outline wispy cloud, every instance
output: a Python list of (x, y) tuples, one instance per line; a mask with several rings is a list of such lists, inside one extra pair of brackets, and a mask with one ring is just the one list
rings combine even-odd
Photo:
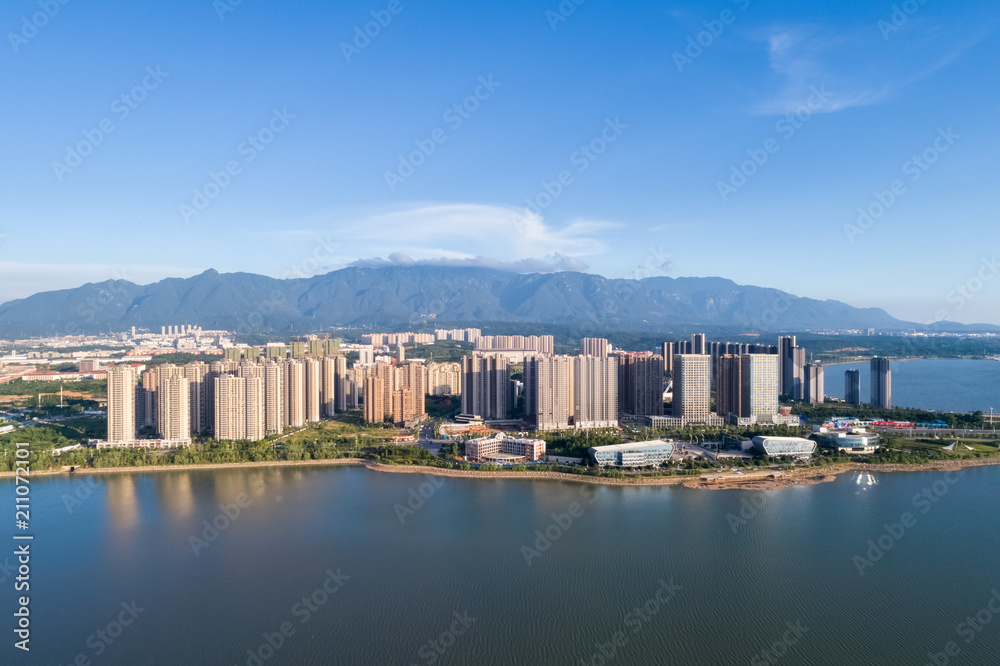
[(880, 104), (895, 97), (902, 89), (941, 70), (957, 60), (993, 31), (995, 21), (982, 22), (976, 30), (969, 32), (967, 25), (955, 26), (914, 19), (906, 32), (886, 41), (875, 24), (844, 32), (835, 32), (828, 28), (812, 25), (774, 25), (752, 36), (767, 48), (769, 66), (774, 75), (770, 93), (751, 108), (757, 114), (784, 114), (793, 112), (807, 102), (813, 86), (824, 86), (832, 92), (832, 98), (817, 112), (830, 113), (852, 108)]

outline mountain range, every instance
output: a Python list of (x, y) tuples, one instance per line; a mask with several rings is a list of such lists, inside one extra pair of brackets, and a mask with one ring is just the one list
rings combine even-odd
[[(164, 325), (185, 324), (240, 332), (319, 331), (333, 327), (396, 327), (437, 322), (462, 323), (539, 323), (624, 331), (638, 331), (690, 326), (739, 328), (748, 333), (759, 332), (857, 329), (904, 330), (924, 327), (894, 318), (879, 308), (856, 308), (838, 301), (802, 298), (774, 289), (740, 285), (728, 279), (655, 277), (639, 280), (616, 279), (576, 272), (523, 274), (490, 269), (425, 266), (394, 266), (386, 267), (352, 267), (308, 278), (279, 279), (248, 273), (221, 274), (213, 269), (187, 279), (172, 278), (144, 286), (119, 279), (87, 284), (77, 288), (41, 293), (0, 305), (0, 338), (123, 331), (133, 326), (155, 330)], [(962, 331), (961, 323), (948, 326)]]

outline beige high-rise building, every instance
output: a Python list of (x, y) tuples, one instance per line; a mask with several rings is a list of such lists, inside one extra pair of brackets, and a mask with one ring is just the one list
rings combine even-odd
[(397, 390), (402, 389), (410, 391), (410, 403), (407, 410), (412, 413), (410, 418), (424, 414), (426, 410), (426, 396), (428, 388), (427, 370), (423, 363), (415, 363), (411, 362), (400, 369), (400, 381), (397, 385)]
[(209, 366), (201, 361), (187, 364), (183, 368), (184, 377), (189, 380), (190, 407), (190, 428), (193, 433), (200, 433), (207, 430), (211, 431), (211, 426), (207, 421), (208, 408), (206, 404), (207, 392), (205, 386), (205, 378), (209, 371)]
[(461, 395), (461, 364), (454, 362), (446, 363), (432, 363), (427, 366), (428, 381), (427, 394), (432, 395)]
[(363, 402), (364, 420), (369, 423), (382, 423), (385, 419), (384, 396), (384, 380), (374, 372), (364, 379), (363, 390)]
[(247, 439), (247, 378), (230, 375), (223, 375), (214, 379), (215, 411), (214, 435), (216, 440), (236, 441)]
[(393, 392), (393, 422), (399, 424), (404, 423), (414, 418), (415, 412), (413, 411), (414, 399), (413, 391), (410, 389), (398, 389)]
[(779, 356), (772, 354), (745, 354), (740, 357), (741, 365), (741, 406), (738, 416), (745, 417), (768, 418), (778, 414), (779, 372)]
[(284, 384), (285, 373), (282, 364), (277, 362), (267, 362), (263, 364), (264, 374), (264, 409), (265, 431), (266, 435), (282, 434), (284, 427), (285, 412), (284, 407), (284, 399), (285, 395)]
[(574, 365), (575, 406), (574, 417), (574, 427), (578, 429), (611, 428), (618, 426), (618, 357), (577, 356)]
[(569, 356), (536, 356), (525, 360), (524, 366), (524, 380), (525, 414), (538, 430), (564, 430), (570, 428), (570, 423), (574, 415), (574, 358)]
[(266, 437), (266, 398), (265, 381), (262, 376), (250, 376), (242, 379), (245, 383), (245, 397), (246, 403), (245, 410), (246, 414), (245, 439), (252, 441), (260, 441)]
[(337, 412), (336, 405), (337, 393), (336, 388), (338, 381), (336, 370), (336, 357), (328, 356), (321, 359), (321, 383), (320, 408), (322, 416), (329, 418), (334, 416)]
[(287, 360), (284, 365), (285, 375), (284, 387), (285, 391), (284, 400), (284, 408), (285, 414), (284, 423), (285, 427), (301, 427), (306, 423), (305, 368), (301, 360)]
[(302, 361), (305, 372), (305, 417), (307, 422), (315, 423), (321, 420), (322, 374), (322, 366), (320, 360), (313, 358), (307, 358)]
[(674, 360), (673, 417), (702, 419), (708, 417), (711, 413), (711, 356), (703, 354), (674, 354)]
[(390, 363), (380, 362), (376, 362), (369, 370), (369, 374), (378, 377), (381, 383), (383, 393), (381, 401), (383, 408), (382, 420), (391, 419), (393, 415), (393, 393), (396, 388), (396, 370)]
[(161, 438), (167, 440), (189, 440), (191, 436), (190, 413), (191, 415), (190, 384), (189, 380), (180, 374), (181, 369), (175, 367), (166, 373), (166, 378), (161, 374), (158, 380), (157, 398), (159, 427), (158, 431)]
[(215, 406), (216, 402), (215, 393), (215, 385), (214, 380), (219, 377), (230, 374), (226, 363), (221, 361), (216, 361), (209, 364), (209, 371), (203, 381), (205, 400), (206, 413), (205, 420), (207, 426), (214, 434), (215, 418)]
[(131, 441), (136, 439), (136, 396), (137, 374), (135, 370), (128, 366), (110, 366), (107, 371), (107, 392), (108, 396), (107, 419), (107, 441), (114, 443)]
[(611, 345), (607, 339), (601, 338), (583, 338), (581, 345), (581, 356), (607, 357), (611, 352)]

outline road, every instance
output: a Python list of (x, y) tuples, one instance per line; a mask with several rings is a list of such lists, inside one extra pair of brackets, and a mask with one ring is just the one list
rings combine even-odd
[(434, 423), (433, 421), (428, 424), (421, 426), (417, 444), (435, 455), (439, 453), (442, 442), (434, 440)]

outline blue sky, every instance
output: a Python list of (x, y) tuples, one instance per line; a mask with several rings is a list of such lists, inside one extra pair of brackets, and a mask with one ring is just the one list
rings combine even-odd
[(522, 271), (576, 269), (614, 277), (719, 276), (817, 298), (882, 307), (902, 319), (1000, 323), (1000, 279), (996, 279), (997, 227), (998, 76), (1000, 8), (988, 0), (802, 3), (719, 0), (711, 2), (428, 2), (421, 0), (322, 3), (257, 0), (179, 0), (169, 3), (11, 0), (0, 9), (2, 107), (0, 300), (119, 276), (141, 283), (210, 269), (307, 276), (357, 263), (422, 262), (498, 266)]

